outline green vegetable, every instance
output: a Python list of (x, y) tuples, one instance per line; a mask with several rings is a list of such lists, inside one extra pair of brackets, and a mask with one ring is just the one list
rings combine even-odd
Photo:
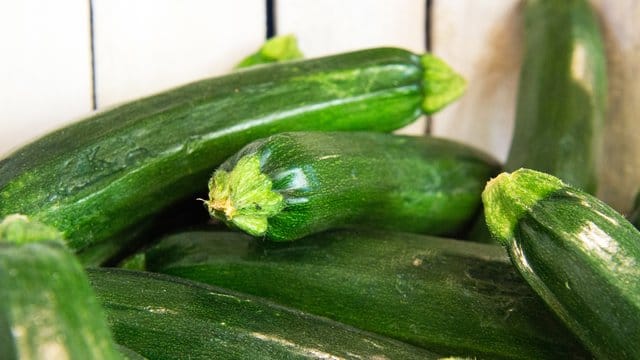
[(205, 285), (156, 274), (129, 270), (103, 269), (88, 269), (89, 277), (106, 310), (111, 327), (118, 342), (150, 359), (300, 359), (304, 358), (325, 359), (436, 359), (435, 355), (413, 346), (357, 330), (335, 322), (272, 304), (263, 300)]
[(328, 229), (351, 226), (370, 227), (437, 234), (448, 234), (459, 230), (476, 212), (480, 204), (480, 194), (487, 180), (497, 173), (497, 163), (480, 151), (452, 141), (428, 137), (416, 137), (366, 132), (292, 132), (278, 134), (251, 143), (224, 163), (215, 173), (210, 182), (210, 200), (206, 203), (212, 215), (254, 236), (264, 236), (273, 241), (288, 241)]
[(304, 56), (300, 50), (299, 51), (296, 35), (288, 34), (273, 37), (267, 40), (258, 51), (242, 60), (236, 67), (239, 68), (244, 68), (256, 65), (300, 59)]
[(57, 231), (35, 222), (30, 222), (25, 216), (13, 215), (5, 218), (0, 224), (0, 330), (0, 359), (122, 359), (113, 341), (102, 310), (91, 288), (80, 264), (72, 253), (65, 248)]
[(387, 232), (350, 232), (325, 233), (290, 243), (275, 243), (252, 238), (239, 233), (203, 232), (180, 233), (166, 238), (146, 253), (147, 266), (150, 270), (162, 272), (251, 294), (416, 345), (443, 354), (483, 358), (542, 359), (564, 359), (585, 354), (575, 339), (553, 315), (520, 277), (511, 264), (504, 250), (498, 246), (416, 235)]
[(194, 83), (102, 112), (50, 134), (18, 150), (0, 162), (0, 216), (20, 212), (62, 231), (71, 249), (91, 254), (85, 258), (99, 262), (118, 252), (127, 241), (131, 228), (152, 217), (175, 202), (205, 190), (206, 182), (214, 168), (248, 142), (271, 134), (288, 130), (358, 130), (391, 131), (410, 123), (422, 113), (434, 112), (459, 96), (464, 88), (464, 81), (440, 60), (430, 55), (419, 56), (400, 49), (379, 48), (308, 60), (261, 66)]
[(526, 169), (522, 169), (511, 174), (502, 174), (488, 184), (483, 194), (487, 223), (493, 235), (505, 245), (513, 262), (521, 274), (534, 290), (599, 359), (640, 359), (640, 266), (640, 233), (618, 213), (600, 200), (580, 190), (565, 184), (557, 178), (550, 175)]
[[(590, 193), (595, 193), (597, 186), (597, 164), (602, 141), (607, 92), (606, 62), (601, 33), (597, 19), (587, 0), (529, 0), (524, 5), (525, 29), (525, 48), (520, 76), (514, 133), (505, 167), (506, 171), (514, 171), (522, 167), (543, 171), (553, 175)], [(482, 212), (466, 238), (478, 242), (493, 243)]]
[(524, 9), (525, 23), (525, 50), (520, 77), (514, 134), (505, 168), (509, 172), (524, 167), (549, 173), (589, 193), (595, 193), (597, 185), (596, 165), (602, 140), (602, 132), (607, 95), (606, 62), (598, 20), (587, 0), (538, 0), (526, 2)]

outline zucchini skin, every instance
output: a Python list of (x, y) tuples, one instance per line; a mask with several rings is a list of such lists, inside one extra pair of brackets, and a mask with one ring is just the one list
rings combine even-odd
[(264, 300), (205, 285), (159, 274), (121, 269), (96, 268), (88, 270), (88, 276), (105, 309), (116, 340), (128, 348), (150, 359), (289, 359), (326, 358), (371, 359), (375, 358), (394, 359), (435, 359), (440, 357), (420, 348), (360, 331), (338, 323), (273, 304)]
[[(480, 195), (485, 184), (499, 169), (497, 162), (481, 151), (459, 143), (444, 139), (363, 132), (290, 132), (277, 134), (251, 143), (222, 164), (210, 182), (210, 211), (212, 215), (255, 236), (263, 236), (274, 241), (289, 241), (329, 229), (347, 227), (369, 227), (410, 232), (436, 234), (450, 234), (459, 231), (475, 214), (481, 202)], [(253, 157), (259, 158), (261, 172), (271, 180), (271, 190), (282, 197), (282, 208), (267, 217), (266, 231), (254, 232), (226, 213), (211, 208), (218, 200), (221, 183), (219, 172), (234, 173), (240, 162)], [(242, 185), (229, 183), (229, 187), (238, 191), (230, 197), (244, 198), (243, 189), (254, 189), (259, 180), (239, 175), (242, 179)], [(248, 202), (247, 215), (255, 205), (263, 212), (268, 206), (257, 202)], [(239, 213), (243, 211), (238, 201), (231, 200)]]
[(251, 294), (419, 346), (441, 354), (485, 358), (538, 359), (579, 358), (585, 354), (573, 337), (520, 278), (501, 247), (419, 235), (377, 231), (336, 231), (317, 235), (289, 243), (276, 243), (253, 238), (240, 233), (208, 232), (182, 232), (165, 238), (145, 253), (148, 269)]
[(126, 236), (127, 229), (177, 201), (204, 190), (207, 179), (215, 167), (245, 144), (255, 139), (286, 130), (358, 130), (391, 131), (415, 120), (422, 112), (424, 74), (420, 56), (399, 49), (379, 48), (321, 58), (257, 67), (190, 84), (100, 113), (52, 133), (18, 150), (0, 162), (0, 216), (20, 212), (61, 230), (72, 250), (80, 250), (99, 243)]
[[(494, 234), (506, 247), (514, 264), (525, 279), (549, 306), (582, 341), (597, 359), (640, 359), (640, 266), (640, 232), (620, 214), (598, 199), (547, 174), (524, 169), (510, 174), (501, 175), (489, 184), (483, 197), (487, 210), (487, 223)], [(518, 200), (513, 198), (514, 190), (537, 200), (520, 208)], [(499, 219), (507, 219), (504, 223), (510, 225), (510, 232), (495, 231)], [(547, 184), (555, 184), (550, 191), (539, 191)]]
[[(42, 224), (35, 224), (14, 216), (12, 230), (6, 231), (0, 230), (0, 355), (0, 359), (122, 359), (112, 338), (104, 313), (90, 285), (82, 267), (72, 252), (65, 248), (60, 238), (48, 236), (52, 232), (43, 232)], [(9, 223), (3, 222), (0, 227), (5, 227)], [(16, 240), (12, 233), (22, 238)]]
[(606, 61), (602, 37), (597, 17), (587, 0), (537, 0), (526, 2), (524, 7), (525, 27), (525, 47), (517, 100), (515, 127), (510, 150), (505, 166), (505, 171), (514, 171), (520, 168), (528, 168), (551, 174), (593, 195), (597, 188), (597, 168), (603, 133), (607, 95)]

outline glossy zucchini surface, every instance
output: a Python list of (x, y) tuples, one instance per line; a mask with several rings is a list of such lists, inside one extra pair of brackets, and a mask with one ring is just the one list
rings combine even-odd
[(451, 234), (461, 230), (476, 213), (481, 203), (480, 194), (486, 182), (498, 172), (498, 164), (490, 156), (472, 147), (448, 140), (431, 137), (406, 136), (368, 132), (289, 132), (278, 134), (250, 143), (220, 166), (211, 179), (209, 199), (206, 203), (212, 215), (254, 236), (262, 236), (275, 241), (290, 241), (328, 229), (350, 227), (365, 227), (431, 234)]
[(198, 283), (163, 275), (139, 271), (100, 268), (88, 270), (89, 278), (105, 309), (116, 340), (130, 349), (150, 359), (436, 359), (440, 357), (417, 347), (358, 330), (339, 323), (273, 304), (261, 299)]
[[(122, 247), (115, 242), (126, 240), (131, 228), (155, 215), (175, 202), (205, 190), (207, 179), (215, 167), (247, 143), (261, 137), (288, 130), (358, 130), (391, 131), (412, 122), (422, 113), (435, 111), (461, 94), (465, 82), (440, 60), (430, 55), (418, 55), (396, 48), (377, 48), (314, 59), (260, 66), (193, 83), (101, 112), (45, 136), (22, 148), (0, 161), (0, 216), (20, 212), (62, 231), (69, 246), (76, 251), (90, 251), (92, 261), (107, 259)], [(86, 249), (99, 246), (99, 252)]]
[(267, 298), (277, 302), (416, 345), (441, 354), (475, 358), (540, 359), (581, 358), (585, 353), (575, 339), (530, 289), (511, 265), (504, 249), (499, 246), (473, 243), (441, 238), (388, 232), (364, 232), (348, 231), (325, 233), (288, 243), (276, 243), (253, 238), (240, 233), (200, 232), (179, 233), (166, 238), (146, 253), (146, 267), (152, 271), (162, 272)]
[(515, 266), (535, 291), (580, 339), (596, 358), (607, 359), (636, 359), (640, 357), (640, 232), (620, 214), (598, 199), (547, 174), (527, 169), (523, 169), (510, 174), (505, 173), (490, 182), (483, 194), (488, 226), (496, 238), (505, 245)]

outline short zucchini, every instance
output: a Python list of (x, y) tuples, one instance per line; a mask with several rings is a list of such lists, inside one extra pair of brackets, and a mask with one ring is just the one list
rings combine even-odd
[(556, 177), (528, 169), (522, 169), (511, 174), (505, 173), (490, 182), (483, 194), (487, 223), (493, 235), (505, 245), (514, 264), (525, 279), (547, 304), (583, 342), (588, 349), (599, 359), (640, 359), (640, 238), (640, 232), (622, 216), (597, 198), (564, 183)]
[(280, 303), (426, 348), (437, 353), (475, 358), (548, 359), (579, 358), (585, 354), (574, 338), (523, 281), (510, 263), (505, 251), (499, 245), (489, 245), (418, 235), (373, 231), (362, 232), (348, 231), (324, 233), (289, 243), (276, 243), (253, 238), (241, 233), (200, 231), (175, 234), (164, 239), (146, 253), (146, 262), (149, 269), (264, 297)]
[(123, 359), (111, 336), (104, 312), (99, 303), (78, 260), (64, 245), (59, 232), (49, 227), (29, 220), (23, 216), (13, 215), (5, 218), (0, 225), (0, 359)]
[(472, 218), (480, 205), (480, 194), (487, 180), (498, 172), (498, 164), (483, 152), (456, 142), (430, 137), (417, 137), (367, 132), (292, 132), (278, 134), (251, 143), (222, 164), (210, 180), (210, 199), (206, 202), (211, 215), (254, 236), (262, 236), (275, 241), (289, 241), (331, 228), (354, 227), (367, 227), (433, 234), (450, 234), (457, 231)]
[(345, 325), (273, 304), (264, 300), (197, 283), (163, 275), (137, 271), (101, 268), (88, 270), (88, 276), (106, 310), (108, 319), (117, 342), (150, 359), (366, 359), (435, 359), (440, 357), (419, 348), (354, 329)]
[[(177, 201), (206, 191), (207, 178), (220, 163), (250, 141), (285, 130), (360, 130), (391, 131), (415, 120), (420, 114), (434, 112), (460, 95), (465, 82), (440, 60), (431, 55), (420, 56), (400, 49), (378, 48), (313, 59), (260, 66), (193, 83), (99, 113), (48, 135), (18, 150), (0, 162), (0, 216), (20, 212), (63, 231), (69, 247), (77, 251), (125, 239), (131, 227), (153, 216)], [(92, 257), (104, 260), (121, 247), (106, 245), (104, 252), (93, 252)]]

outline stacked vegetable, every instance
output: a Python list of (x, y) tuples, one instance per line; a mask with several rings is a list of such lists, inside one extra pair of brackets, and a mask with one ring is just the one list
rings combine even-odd
[[(0, 250), (0, 291), (6, 295), (0, 305), (0, 358), (355, 358), (426, 359), (452, 356), (513, 359), (602, 358), (639, 358), (640, 318), (640, 233), (616, 211), (579, 189), (593, 192), (605, 94), (604, 57), (597, 21), (585, 0), (562, 1), (530, 1), (525, 8), (527, 50), (523, 65), (515, 133), (506, 173), (499, 175), (501, 164), (475, 148), (444, 139), (389, 134), (421, 115), (435, 113), (462, 94), (465, 81), (438, 58), (391, 48), (372, 49), (315, 59), (278, 62), (300, 57), (293, 38), (276, 39), (240, 64), (251, 68), (194, 83), (100, 113), (35, 141), (0, 162)], [(506, 247), (452, 239), (467, 234), (472, 224)], [(130, 270), (100, 267), (119, 263)]]

